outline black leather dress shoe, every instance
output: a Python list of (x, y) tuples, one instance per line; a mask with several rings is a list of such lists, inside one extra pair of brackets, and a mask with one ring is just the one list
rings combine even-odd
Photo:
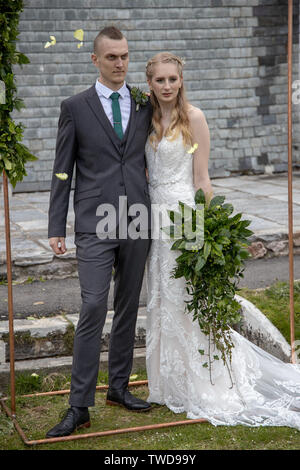
[(49, 438), (67, 436), (71, 434), (76, 430), (84, 427), (86, 428), (90, 427), (90, 418), (88, 408), (71, 407), (64, 412), (62, 421), (47, 432), (46, 437)]
[(109, 389), (107, 395), (106, 404), (114, 406), (124, 406), (127, 410), (139, 412), (148, 411), (151, 409), (151, 405), (145, 401), (134, 396), (127, 389), (117, 390), (113, 389)]

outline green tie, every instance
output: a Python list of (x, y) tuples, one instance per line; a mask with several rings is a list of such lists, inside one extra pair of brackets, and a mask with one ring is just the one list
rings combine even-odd
[(112, 110), (113, 114), (114, 128), (119, 138), (122, 139), (123, 137), (122, 121), (120, 107), (119, 102), (119, 98), (120, 94), (117, 92), (115, 92), (110, 95), (110, 97), (112, 101)]

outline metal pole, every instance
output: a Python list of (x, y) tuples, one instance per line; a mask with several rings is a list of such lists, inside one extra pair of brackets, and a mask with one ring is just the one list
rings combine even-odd
[[(128, 428), (121, 428), (112, 430), (100, 431), (92, 433), (72, 435), (62, 437), (33, 440), (28, 439), (18, 422), (16, 418), (12, 414), (10, 409), (6, 406), (5, 402), (8, 398), (0, 399), (0, 404), (7, 416), (11, 418), (15, 428), (25, 444), (31, 446), (35, 446), (41, 444), (69, 441), (94, 437), (102, 437), (133, 432), (140, 432), (177, 426), (194, 424), (207, 422), (207, 419), (203, 418), (192, 420), (175, 421), (166, 423), (160, 423)], [(61, 395), (70, 393), (70, 390), (58, 390), (60, 391), (43, 392), (31, 394), (21, 395), (22, 398), (27, 398), (41, 396), (46, 396)], [(128, 387), (148, 385), (148, 380), (142, 380), (144, 381), (129, 382)], [(96, 386), (96, 390), (103, 391), (107, 390), (109, 386), (107, 385)]]
[(9, 409), (5, 406), (4, 400), (0, 400), (0, 403), (6, 414), (11, 418), (15, 428), (25, 444), (29, 446), (34, 446), (42, 444), (49, 444), (53, 443), (71, 441), (89, 438), (104, 437), (108, 436), (121, 434), (135, 432), (141, 432), (149, 430), (168, 428), (177, 426), (197, 424), (207, 422), (207, 420), (202, 418), (193, 420), (188, 420), (163, 423), (127, 428), (123, 428), (112, 430), (103, 431), (85, 434), (70, 435), (62, 437), (40, 439), (38, 440), (29, 440), (26, 436), (24, 432), (17, 421), (12, 415)]
[(291, 352), (291, 359), (292, 363), (296, 363), (295, 351), (294, 308), (294, 275), (293, 252), (293, 213), (292, 176), (292, 50), (293, 42), (292, 44), (293, 30), (293, 0), (289, 0), (288, 3), (288, 209), (289, 231), (289, 274), (290, 296), (290, 330)]
[(7, 271), (8, 293), (8, 302), (9, 324), (9, 340), (10, 362), (10, 374), (11, 396), (11, 407), (12, 415), (14, 416), (16, 411), (15, 392), (15, 365), (14, 342), (13, 312), (12, 278), (11, 259), (11, 249), (10, 226), (9, 208), (8, 185), (7, 177), (5, 171), (3, 169), (3, 180), (4, 200), (5, 222), (6, 244), (6, 255)]

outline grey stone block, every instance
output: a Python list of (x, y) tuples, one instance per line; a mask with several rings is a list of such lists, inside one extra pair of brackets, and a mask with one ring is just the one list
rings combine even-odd
[[(286, 133), (286, 53), (285, 46), (286, 24), (284, 15), (275, 14), (274, 1), (262, 6), (258, 0), (239, 0), (238, 4), (225, 0), (139, 0), (103, 0), (99, 6), (99, 0), (52, 0), (51, 5), (45, 0), (27, 0), (20, 19), (19, 47), (22, 52), (27, 53), (31, 62), (21, 69), (15, 66), (20, 96), (24, 97), (27, 108), (17, 115), (26, 127), (25, 139), (30, 149), (38, 153), (40, 160), (30, 167), (31, 171), (23, 184), (26, 188), (51, 179), (51, 170), (46, 161), (53, 161), (60, 103), (64, 99), (90, 86), (96, 79), (97, 75), (90, 59), (93, 39), (100, 29), (110, 23), (114, 23), (124, 31), (129, 41), (131, 62), (128, 81), (147, 89), (144, 71), (145, 61), (159, 50), (170, 50), (187, 59), (184, 74), (189, 101), (204, 110), (211, 129), (218, 127), (224, 130), (229, 130), (227, 143), (218, 139), (212, 143), (211, 148), (222, 146), (231, 150), (226, 156), (226, 164), (230, 170), (235, 171), (242, 156), (253, 157), (270, 151), (270, 146), (278, 148), (278, 163), (284, 163), (287, 158), (286, 142), (282, 140)], [(245, 154), (236, 152), (238, 148), (228, 142), (236, 139), (233, 128), (242, 129)], [(72, 33), (79, 28), (84, 28), (84, 46), (79, 50)], [(293, 72), (298, 75), (298, 62), (299, 44), (294, 43), (293, 48), (294, 57)], [(244, 142), (254, 135), (259, 138), (264, 135), (272, 137), (272, 141), (259, 140), (248, 145)], [(57, 41), (55, 46), (44, 50), (44, 44), (53, 33)], [(39, 118), (50, 118), (41, 127), (36, 123)], [(300, 151), (295, 148), (294, 160), (300, 162)], [(296, 109), (294, 115), (294, 125), (300, 121)], [(294, 131), (293, 140), (298, 144), (300, 137)], [(273, 130), (274, 123), (280, 126), (277, 134)], [(253, 159), (253, 170), (259, 162)]]
[(267, 318), (262, 313), (255, 305), (240, 296), (236, 295), (236, 300), (240, 303), (242, 310), (242, 319), (235, 329), (250, 341), (281, 360), (285, 362), (290, 362), (291, 352), (291, 348), (283, 336)]

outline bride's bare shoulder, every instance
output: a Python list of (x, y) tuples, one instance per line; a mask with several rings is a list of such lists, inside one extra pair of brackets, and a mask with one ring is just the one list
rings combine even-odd
[(187, 110), (188, 114), (188, 115), (191, 125), (195, 125), (200, 124), (206, 121), (206, 119), (204, 113), (201, 109), (190, 104), (189, 105)]
[(189, 107), (187, 111), (188, 113), (188, 117), (189, 119), (192, 132), (194, 132), (198, 133), (200, 129), (207, 130), (207, 124), (206, 119), (204, 113), (201, 109), (196, 107), (189, 104)]

